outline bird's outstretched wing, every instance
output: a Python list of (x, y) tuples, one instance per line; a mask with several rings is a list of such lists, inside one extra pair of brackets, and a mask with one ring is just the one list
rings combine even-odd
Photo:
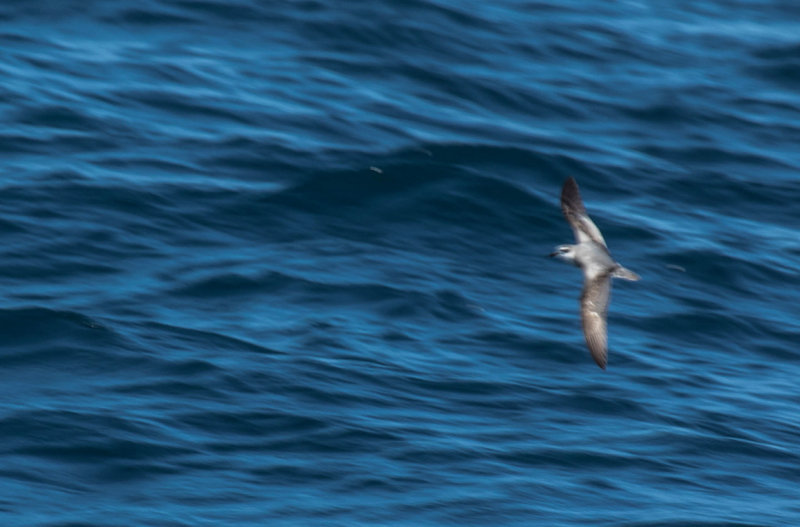
[(600, 245), (607, 248), (605, 241), (600, 231), (588, 215), (582, 201), (576, 181), (573, 177), (569, 177), (565, 182), (562, 189), (561, 198), (561, 205), (564, 216), (574, 231), (576, 242), (580, 244), (590, 240), (595, 242)]
[(611, 281), (611, 275), (607, 273), (585, 281), (581, 297), (581, 317), (584, 335), (588, 347), (593, 358), (600, 368), (605, 369), (607, 364), (607, 312), (610, 299)]

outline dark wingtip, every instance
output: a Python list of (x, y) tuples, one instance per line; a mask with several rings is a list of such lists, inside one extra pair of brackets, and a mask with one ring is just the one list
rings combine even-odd
[[(607, 355), (603, 355), (594, 353), (591, 353), (592, 357), (596, 363), (602, 370), (606, 370), (607, 364)], [(591, 348), (590, 351), (592, 351)]]
[(564, 183), (562, 188), (561, 197), (562, 204), (566, 204), (579, 210), (582, 206), (578, 185), (574, 177), (570, 176)]
[(565, 190), (569, 188), (572, 189), (573, 187), (576, 191), (578, 187), (578, 186), (576, 181), (574, 177), (570, 176), (565, 181), (563, 185), (563, 189)]
[(597, 346), (593, 347), (591, 342), (587, 338), (587, 342), (589, 349), (590, 353), (592, 357), (596, 363), (602, 370), (606, 370), (608, 359), (607, 349), (603, 348), (597, 348)]

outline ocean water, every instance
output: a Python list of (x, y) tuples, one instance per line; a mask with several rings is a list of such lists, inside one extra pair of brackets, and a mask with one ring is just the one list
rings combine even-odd
[[(800, 526), (800, 7), (793, 2), (764, 0), (647, 2), (418, 0), (359, 2), (220, 0), (112, 0), (101, 2), (4, 2), (0, 7), (0, 483), (0, 524), (32, 526), (376, 525), (723, 526)], [(571, 175), (579, 182), (587, 206), (616, 259), (642, 276), (641, 282), (615, 281), (609, 316), (609, 368), (602, 372), (586, 351), (577, 315), (581, 272), (545, 256), (573, 236), (557, 204), (562, 183)]]

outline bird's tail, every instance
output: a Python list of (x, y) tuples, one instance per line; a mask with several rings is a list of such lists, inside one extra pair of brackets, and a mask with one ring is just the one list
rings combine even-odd
[(640, 278), (640, 276), (632, 271), (620, 265), (619, 264), (613, 272), (611, 276), (631, 281), (638, 281)]

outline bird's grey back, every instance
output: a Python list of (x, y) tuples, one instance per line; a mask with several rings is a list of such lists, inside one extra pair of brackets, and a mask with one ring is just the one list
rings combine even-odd
[(589, 240), (575, 246), (576, 260), (582, 270), (586, 280), (592, 280), (597, 276), (610, 273), (618, 264), (614, 261), (605, 247), (600, 245), (593, 241)]

